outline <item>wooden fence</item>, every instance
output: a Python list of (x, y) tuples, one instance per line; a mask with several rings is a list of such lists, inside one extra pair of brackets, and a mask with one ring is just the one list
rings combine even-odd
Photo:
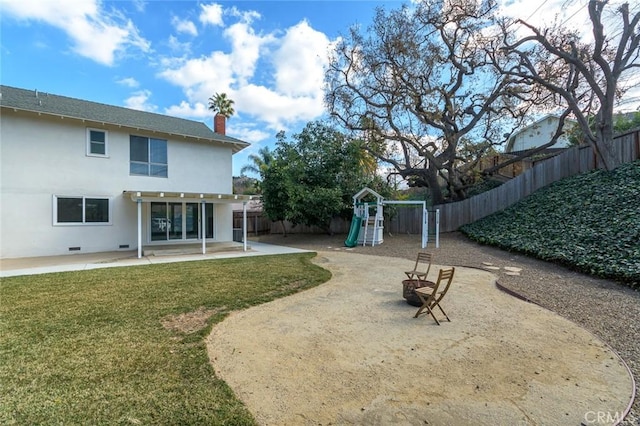
[[(261, 211), (247, 211), (247, 236), (255, 236), (267, 234), (283, 234), (283, 225), (281, 221), (273, 222)], [(326, 231), (320, 228), (313, 226), (312, 227), (301, 225), (294, 226), (289, 222), (285, 220), (284, 225), (287, 233), (325, 233)], [(351, 222), (340, 218), (334, 218), (331, 223), (330, 227), (332, 232), (336, 234), (348, 233)], [(238, 231), (242, 229), (243, 215), (242, 211), (233, 211), (233, 225), (234, 231)], [(236, 239), (237, 232), (234, 232), (234, 239)]]
[[(262, 211), (247, 211), (247, 235), (254, 236), (262, 235), (271, 233), (272, 223)], [(242, 230), (243, 224), (243, 211), (233, 211), (233, 226), (234, 230)], [(235, 234), (233, 239), (236, 239)]]
[[(456, 231), (461, 226), (478, 220), (512, 205), (539, 189), (561, 179), (592, 170), (600, 167), (591, 146), (576, 146), (550, 159), (541, 162), (525, 172), (494, 189), (462, 201), (434, 206), (434, 209), (440, 209), (440, 232)], [(640, 130), (636, 130), (617, 136), (614, 140), (613, 146), (624, 163), (633, 161), (640, 158)]]
[[(575, 146), (547, 160), (536, 162), (534, 166), (498, 187), (462, 201), (434, 206), (429, 215), (429, 234), (433, 234), (435, 227), (435, 209), (440, 209), (440, 232), (451, 232), (466, 224), (473, 222), (512, 205), (539, 189), (561, 179), (592, 170), (600, 167), (591, 146)], [(385, 233), (398, 234), (421, 234), (422, 208), (394, 206), (392, 217), (385, 220)], [(633, 161), (640, 158), (640, 129), (616, 136), (614, 146), (623, 163)], [(252, 236), (272, 233), (280, 235), (283, 231), (281, 222), (272, 222), (260, 211), (248, 211), (247, 216), (247, 235)], [(285, 222), (287, 233), (325, 233), (321, 228), (298, 225), (293, 227), (289, 222)], [(331, 231), (336, 234), (345, 234), (349, 232), (350, 221), (338, 218), (334, 218), (331, 224)], [(242, 230), (242, 212), (237, 210), (234, 214), (234, 230)]]
[[(421, 206), (386, 206), (384, 211), (392, 211), (392, 217), (384, 220), (385, 234), (421, 234), (422, 212)], [(272, 222), (260, 211), (247, 211), (247, 236), (255, 236), (267, 234), (283, 234), (282, 222)], [(285, 221), (286, 233), (325, 233), (326, 231), (317, 227), (310, 227), (302, 225), (292, 226), (291, 222)], [(334, 218), (331, 223), (331, 231), (335, 234), (347, 234), (351, 224), (350, 220), (346, 220), (341, 218)], [(240, 241), (241, 235), (243, 216), (242, 211), (234, 211), (233, 216), (234, 239)], [(429, 219), (429, 224), (430, 234), (434, 234), (435, 224), (435, 215), (430, 212)]]

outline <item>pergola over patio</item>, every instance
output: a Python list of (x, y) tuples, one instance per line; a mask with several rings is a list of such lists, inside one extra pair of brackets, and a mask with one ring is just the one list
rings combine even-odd
[[(159, 202), (183, 202), (188, 201), (201, 203), (202, 212), (202, 218), (205, 214), (205, 205), (207, 202), (217, 204), (229, 204), (242, 202), (243, 206), (243, 250), (247, 252), (247, 237), (246, 233), (247, 225), (247, 204), (249, 201), (259, 199), (259, 195), (226, 194), (222, 193), (205, 193), (183, 192), (153, 191), (123, 190), (123, 196), (132, 198), (130, 199), (137, 203), (137, 230), (138, 252), (138, 258), (142, 258), (142, 203)], [(205, 222), (203, 219), (202, 224), (202, 254), (206, 254)]]

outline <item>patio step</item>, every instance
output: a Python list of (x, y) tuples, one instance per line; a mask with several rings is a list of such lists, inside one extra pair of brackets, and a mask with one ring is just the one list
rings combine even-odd
[[(179, 245), (172, 245), (150, 246), (143, 247), (143, 256), (170, 256), (196, 254), (202, 254), (202, 244), (181, 244)], [(220, 243), (210, 243), (206, 245), (206, 253), (231, 252), (242, 251), (244, 246), (240, 243), (232, 242), (222, 242)], [(250, 249), (249, 244), (246, 248)]]

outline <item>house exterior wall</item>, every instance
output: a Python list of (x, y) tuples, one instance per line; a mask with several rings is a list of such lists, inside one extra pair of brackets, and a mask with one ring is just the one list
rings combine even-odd
[[(129, 198), (122, 195), (123, 190), (227, 193), (232, 193), (232, 149), (223, 145), (142, 131), (132, 131), (114, 126), (103, 126), (78, 120), (3, 109), (0, 118), (0, 258), (10, 258), (70, 254), (69, 247), (80, 247), (80, 253), (118, 250), (123, 245), (127, 251), (137, 248), (137, 205)], [(167, 139), (168, 177), (130, 176), (129, 171), (129, 134)], [(109, 199), (111, 207), (110, 224), (54, 224), (54, 196), (83, 196)], [(225, 204), (214, 204), (215, 241), (232, 241), (232, 206)], [(107, 130), (107, 157), (87, 156), (87, 128)], [(148, 242), (149, 228), (148, 221), (143, 220), (143, 245)], [(146, 203), (143, 214), (149, 212)]]
[[(547, 117), (547, 118), (525, 129), (515, 136), (512, 151), (521, 151), (538, 147), (550, 141), (555, 133), (558, 123), (558, 117)], [(569, 141), (566, 134), (560, 137), (556, 143), (549, 148), (563, 148), (569, 146)]]

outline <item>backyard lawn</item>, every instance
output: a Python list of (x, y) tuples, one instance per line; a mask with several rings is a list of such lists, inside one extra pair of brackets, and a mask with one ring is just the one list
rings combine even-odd
[(330, 278), (329, 272), (310, 263), (313, 253), (266, 256), (105, 269), (5, 278), (0, 285), (0, 424), (254, 424), (253, 418), (224, 382), (216, 378), (207, 356), (204, 340), (214, 323), (221, 321), (227, 314), (320, 284)]

